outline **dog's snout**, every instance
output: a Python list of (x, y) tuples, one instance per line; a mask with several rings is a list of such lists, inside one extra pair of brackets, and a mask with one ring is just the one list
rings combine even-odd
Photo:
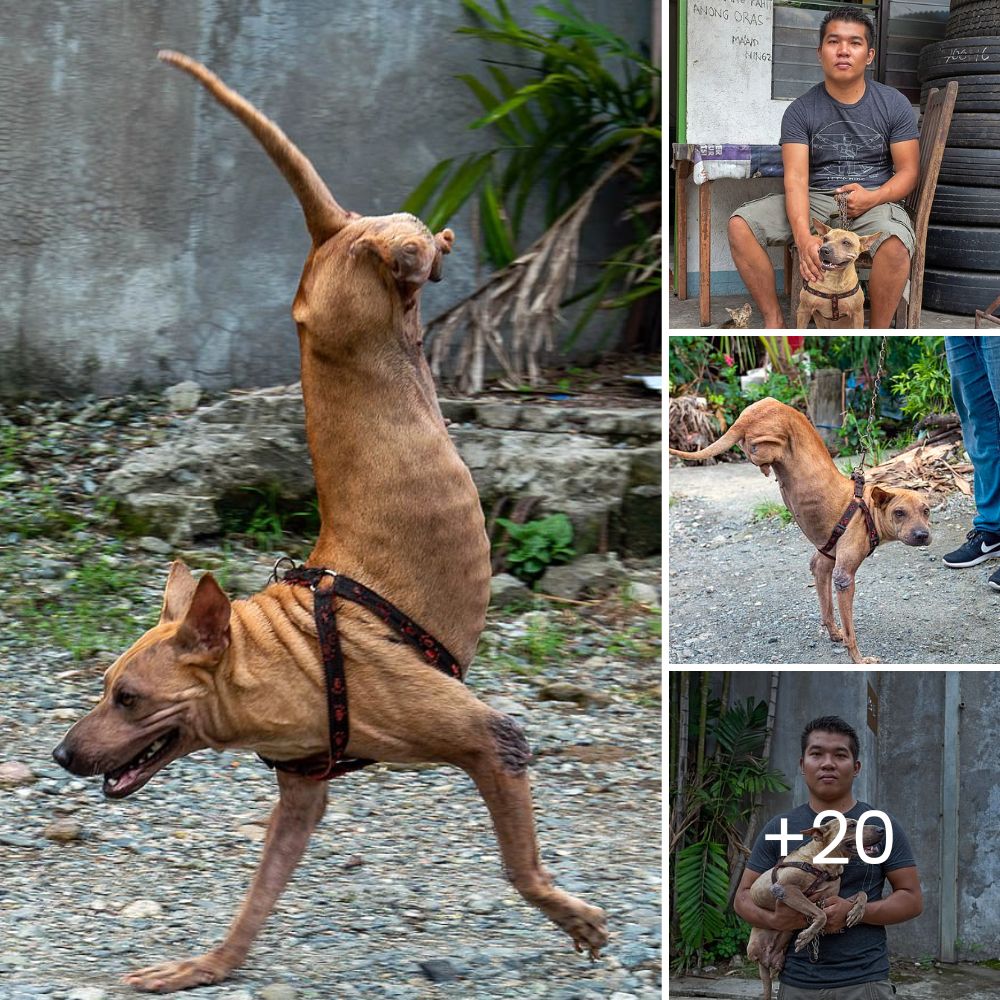
[(923, 529), (915, 530), (913, 534), (916, 544), (921, 545), (928, 544), (930, 537), (929, 531)]
[(73, 768), (73, 756), (72, 752), (64, 740), (53, 750), (52, 755), (57, 764), (67, 770), (72, 772)]

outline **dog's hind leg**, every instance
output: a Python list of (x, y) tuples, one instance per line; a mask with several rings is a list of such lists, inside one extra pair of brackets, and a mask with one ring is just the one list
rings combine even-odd
[(527, 770), (530, 751), (520, 727), (512, 718), (487, 709), (489, 714), (485, 719), (490, 738), (471, 756), (456, 762), (472, 777), (490, 812), (501, 851), (505, 875), (525, 900), (539, 909), (571, 937), (577, 951), (585, 950), (595, 959), (608, 939), (605, 913), (600, 909), (589, 905), (556, 887), (551, 876), (541, 864), (536, 836), (529, 777)]
[(123, 982), (140, 990), (164, 993), (219, 982), (243, 962), (253, 942), (303, 854), (309, 838), (325, 811), (327, 784), (278, 771), (280, 798), (271, 815), (262, 858), (250, 889), (223, 942), (217, 947), (199, 957), (165, 963), (142, 969), (123, 977)]

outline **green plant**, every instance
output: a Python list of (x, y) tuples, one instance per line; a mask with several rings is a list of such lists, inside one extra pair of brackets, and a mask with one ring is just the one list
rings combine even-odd
[(932, 414), (954, 412), (950, 375), (944, 351), (943, 336), (920, 338), (921, 355), (906, 369), (892, 379), (892, 389), (904, 398), (902, 410), (905, 415), (918, 420)]
[(243, 487), (219, 501), (218, 511), (224, 533), (243, 536), (255, 548), (266, 551), (275, 551), (287, 544), (290, 536), (315, 534), (319, 527), (318, 501), (314, 497), (308, 501), (290, 501), (283, 498), (277, 485)]
[[(470, 297), (430, 324), (441, 327), (433, 347), (437, 358), (459, 327), (484, 350), (468, 350), (465, 377), (474, 392), (482, 375), (482, 353), (491, 350), (511, 381), (538, 382), (537, 357), (549, 344), (561, 304), (589, 300), (567, 341), (571, 341), (599, 308), (620, 309), (662, 289), (661, 186), (660, 70), (650, 60), (604, 25), (587, 19), (569, 0), (533, 7), (533, 13), (548, 22), (548, 32), (529, 30), (515, 20), (505, 0), (495, 0), (494, 12), (474, 0), (461, 1), (477, 24), (457, 31), (511, 51), (511, 61), (489, 60), (486, 80), (471, 74), (458, 75), (485, 111), (469, 128), (494, 130), (490, 149), (436, 164), (407, 198), (402, 209), (423, 216), (433, 231), (443, 225), (471, 198), (476, 197), (484, 257), (498, 273)], [(632, 239), (602, 263), (599, 277), (591, 286), (573, 295), (580, 230), (596, 193), (615, 177), (624, 188)], [(539, 208), (545, 232), (534, 244), (526, 246), (526, 219), (534, 219)], [(510, 313), (512, 330), (510, 347), (504, 347), (500, 331)]]
[(575, 553), (572, 547), (573, 531), (572, 523), (565, 514), (558, 513), (521, 524), (502, 518), (497, 518), (497, 524), (505, 529), (510, 540), (505, 556), (513, 574), (526, 582), (533, 583), (549, 565), (568, 561)]
[(844, 415), (842, 426), (837, 433), (842, 442), (838, 453), (842, 456), (858, 454), (866, 448), (869, 452), (869, 459), (871, 464), (877, 465), (884, 457), (887, 439), (886, 433), (876, 419), (869, 433), (869, 417), (867, 411), (860, 417), (853, 411), (847, 411)]
[(753, 509), (753, 521), (761, 521), (771, 518), (776, 518), (786, 524), (791, 523), (793, 519), (790, 511), (782, 504), (772, 501), (766, 501), (756, 505)]
[(675, 921), (675, 962), (681, 970), (709, 958), (724, 958), (738, 951), (746, 932), (729, 913), (730, 871), (743, 849), (742, 838), (757, 797), (765, 791), (783, 791), (789, 788), (780, 772), (770, 769), (764, 754), (767, 732), (768, 704), (751, 698), (730, 708), (710, 695), (709, 675), (701, 675), (700, 684), (689, 684), (692, 674), (670, 679), (673, 722), (678, 728), (676, 745), (671, 747), (671, 775), (681, 774), (683, 785), (673, 790), (675, 807), (671, 841)]

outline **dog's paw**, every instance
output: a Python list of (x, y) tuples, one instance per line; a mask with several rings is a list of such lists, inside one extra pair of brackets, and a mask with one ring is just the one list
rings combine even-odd
[(220, 959), (217, 954), (210, 952), (204, 955), (189, 959), (163, 963), (135, 971), (122, 977), (122, 982), (140, 991), (149, 992), (167, 993), (219, 982), (226, 978), (231, 969), (229, 965)]
[(861, 891), (855, 898), (854, 904), (848, 912), (845, 922), (848, 928), (854, 927), (862, 920), (865, 912), (867, 900), (867, 895)]
[(867, 664), (880, 663), (883, 661), (877, 657), (863, 657), (856, 661), (862, 664)]
[(580, 953), (587, 952), (592, 960), (599, 958), (601, 950), (608, 942), (606, 915), (603, 910), (588, 905), (579, 900), (574, 900), (572, 906), (567, 906), (562, 913), (552, 916), (557, 925), (572, 938), (575, 950)]

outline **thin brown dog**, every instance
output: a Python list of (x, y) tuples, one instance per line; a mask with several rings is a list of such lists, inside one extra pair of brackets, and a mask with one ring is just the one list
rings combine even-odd
[[(440, 280), (442, 256), (452, 249), (451, 230), (434, 235), (414, 216), (363, 217), (338, 205), (308, 160), (273, 123), (201, 65), (179, 54), (165, 51), (159, 57), (193, 75), (256, 136), (288, 181), (302, 206), (313, 243), (292, 307), (299, 334), (307, 432), (323, 525), (307, 564), (349, 576), (389, 599), (439, 640), (466, 670), (475, 652), (489, 597), (489, 547), (476, 489), (447, 432), (421, 345), (419, 293), (426, 280)], [(104, 794), (117, 798), (134, 793), (169, 762), (200, 748), (246, 748), (278, 761), (291, 761), (329, 749), (322, 666), (309, 588), (276, 584), (245, 601), (230, 602), (209, 574), (196, 581), (183, 564), (174, 563), (166, 586), (161, 620), (108, 669), (101, 703), (70, 730), (54, 754), (59, 763), (78, 775), (105, 774)], [(597, 956), (607, 940), (605, 914), (557, 888), (539, 860), (527, 767), (530, 751), (518, 724), (476, 699), (464, 685), (430, 667), (374, 614), (347, 601), (338, 604), (337, 617), (350, 699), (350, 731), (346, 757), (398, 762), (442, 761), (469, 772), (490, 810), (508, 877), (520, 894), (570, 935), (576, 948)], [(223, 942), (205, 954), (140, 970), (124, 980), (140, 990), (168, 992), (220, 981), (240, 964), (293, 871), (326, 807), (327, 783), (279, 771), (280, 798), (271, 817), (261, 863), (248, 895)]]
[[(825, 899), (838, 896), (844, 865), (815, 860), (818, 854), (835, 843), (841, 831), (839, 822), (833, 817), (819, 826), (800, 831), (810, 840), (784, 858), (781, 864), (761, 874), (749, 888), (751, 900), (759, 907), (773, 911), (780, 902), (804, 914), (811, 922), (796, 938), (795, 950), (800, 951), (822, 931), (828, 919), (822, 904)], [(771, 1000), (771, 981), (783, 968), (786, 950), (794, 932), (753, 927), (746, 951), (749, 959), (758, 962), (763, 988), (763, 1000)], [(863, 827), (861, 847), (857, 842), (857, 819), (845, 819), (846, 827), (844, 838), (827, 852), (828, 857), (858, 856), (883, 840), (884, 832), (881, 828), (867, 825)], [(862, 921), (868, 898), (866, 893), (858, 892), (845, 920), (848, 928)], [(809, 865), (812, 871), (796, 867), (799, 862)], [(820, 880), (816, 874), (817, 869), (826, 879)]]
[[(818, 551), (827, 545), (838, 522), (855, 495), (852, 481), (837, 470), (821, 438), (807, 418), (795, 409), (769, 397), (748, 406), (721, 438), (707, 448), (691, 453), (669, 448), (670, 454), (691, 461), (718, 456), (737, 444), (766, 477), (774, 469), (783, 501), (804, 534)], [(858, 512), (835, 545), (833, 558), (816, 551), (809, 564), (815, 580), (822, 621), (834, 643), (843, 641), (854, 663), (880, 662), (877, 658), (860, 656), (852, 619), (856, 571), (871, 551), (865, 520)], [(880, 543), (897, 540), (912, 546), (926, 546), (930, 541), (928, 502), (918, 491), (867, 484), (862, 494), (873, 515)], [(835, 622), (831, 586), (836, 592), (843, 632)]]
[(881, 231), (862, 238), (850, 230), (832, 229), (813, 217), (812, 223), (818, 235), (824, 239), (819, 251), (822, 273), (820, 280), (812, 284), (804, 283), (800, 295), (796, 316), (796, 328), (805, 329), (813, 319), (817, 328), (837, 328), (860, 329), (864, 327), (864, 294), (858, 279), (855, 263), (858, 256), (869, 249), (880, 236)]

